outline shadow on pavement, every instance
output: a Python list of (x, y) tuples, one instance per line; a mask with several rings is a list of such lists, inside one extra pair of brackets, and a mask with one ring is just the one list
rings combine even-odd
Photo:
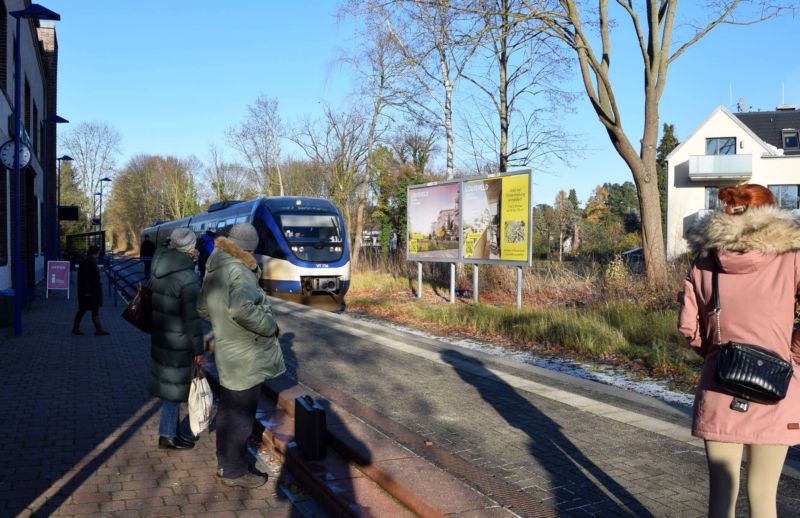
[[(653, 516), (635, 497), (583, 454), (579, 448), (564, 435), (559, 425), (486, 367), (479, 361), (453, 350), (446, 350), (441, 353), (441, 358), (453, 367), (456, 373), (466, 382), (475, 387), (483, 399), (493, 407), (506, 421), (509, 425), (525, 433), (530, 439), (528, 448), (531, 455), (548, 474), (550, 489), (554, 497), (554, 506), (560, 513), (586, 506), (589, 513), (598, 512), (616, 516), (624, 515), (640, 517), (649, 517)], [(469, 372), (463, 368), (464, 364), (470, 364)]]

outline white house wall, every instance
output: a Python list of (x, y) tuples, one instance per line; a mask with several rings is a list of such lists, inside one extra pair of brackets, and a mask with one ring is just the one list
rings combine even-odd
[(668, 157), (667, 196), (667, 221), (666, 232), (668, 257), (673, 258), (687, 251), (687, 244), (684, 238), (685, 232), (706, 210), (705, 187), (710, 186), (722, 187), (739, 183), (735, 181), (693, 181), (689, 179), (689, 157), (693, 155), (706, 155), (706, 138), (736, 137), (736, 154), (752, 154), (752, 176), (747, 182), (766, 186), (780, 184), (800, 185), (800, 156), (784, 157), (772, 157), (762, 141), (728, 111), (720, 106)]

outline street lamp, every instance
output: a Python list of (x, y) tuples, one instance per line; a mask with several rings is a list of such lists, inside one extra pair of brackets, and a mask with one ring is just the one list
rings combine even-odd
[(95, 195), (99, 196), (98, 224), (99, 229), (98, 230), (102, 231), (102, 209), (103, 187), (103, 183), (112, 181), (109, 177), (105, 177), (98, 180), (100, 192), (96, 192)]
[[(49, 167), (49, 151), (48, 140), (49, 126), (46, 126), (44, 133), (44, 167), (43, 190), (44, 208), (45, 212), (44, 217), (44, 228), (47, 260), (57, 260), (60, 254), (57, 251), (58, 247), (56, 243), (59, 239), (59, 231), (57, 200), (55, 214), (51, 214), (52, 210), (52, 205), (49, 198), (49, 184), (50, 180)], [(43, 122), (47, 124), (53, 124), (68, 123), (68, 120), (57, 115), (46, 118)]]
[(63, 156), (56, 158), (58, 163), (57, 176), (57, 195), (56, 204), (58, 208), (60, 205), (60, 197), (61, 191), (60, 193), (61, 183), (61, 161), (73, 161), (73, 158), (65, 154)]
[(14, 177), (15, 181), (14, 196), (14, 219), (13, 223), (14, 233), (13, 248), (14, 326), (15, 335), (21, 334), (22, 330), (21, 318), (23, 302), (27, 297), (25, 265), (22, 259), (21, 221), (22, 217), (21, 208), (21, 179), (20, 154), (22, 133), (21, 122), (21, 56), (20, 45), (21, 19), (51, 20), (56, 21), (60, 20), (60, 15), (38, 4), (31, 4), (23, 10), (13, 11), (7, 13), (16, 19), (16, 28), (14, 40), (14, 164)]

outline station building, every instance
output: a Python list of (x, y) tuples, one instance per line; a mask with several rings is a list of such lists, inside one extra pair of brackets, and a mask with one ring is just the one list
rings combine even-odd
[[(20, 171), (20, 195), (21, 219), (18, 226), (14, 220), (16, 179), (14, 169), (0, 164), (0, 169), (3, 173), (0, 179), (0, 290), (13, 289), (14, 230), (19, 226), (21, 237), (21, 258), (26, 263), (25, 272), (28, 291), (45, 278), (46, 258), (55, 259), (57, 214), (56, 199), (57, 177), (56, 166), (57, 138), (56, 127), (58, 47), (55, 28), (51, 22), (20, 18), (20, 112), (24, 139), (30, 150), (30, 163)], [(10, 13), (24, 10), (32, 5), (29, 0), (0, 0), (0, 145), (14, 139), (15, 60), (16, 20)]]

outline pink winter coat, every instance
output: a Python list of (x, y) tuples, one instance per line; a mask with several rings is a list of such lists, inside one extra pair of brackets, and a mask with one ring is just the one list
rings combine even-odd
[[(800, 333), (793, 333), (795, 301), (800, 289), (800, 225), (789, 212), (770, 207), (750, 209), (741, 215), (714, 213), (689, 232), (687, 239), (696, 258), (684, 283), (683, 303), (679, 315), (678, 329), (705, 360), (694, 403), (693, 435), (707, 440), (745, 444), (795, 445), (800, 443)], [(716, 344), (717, 323), (713, 313), (712, 274), (715, 260), (719, 266), (720, 316), (721, 340), (723, 344), (731, 340), (761, 346), (778, 354), (786, 360), (793, 358), (794, 373), (785, 399), (775, 404), (760, 404), (751, 402), (746, 414), (729, 409), (733, 397), (720, 391), (715, 381), (715, 370), (719, 350)]]

